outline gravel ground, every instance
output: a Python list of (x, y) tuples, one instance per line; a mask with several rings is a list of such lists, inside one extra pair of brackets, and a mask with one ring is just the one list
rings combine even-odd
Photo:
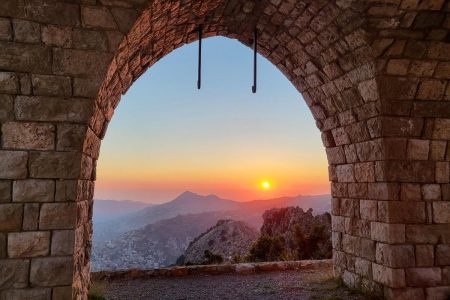
[(313, 270), (291, 271), (262, 273), (247, 275), (226, 274), (220, 275), (194, 275), (183, 277), (177, 277), (142, 279), (122, 279), (109, 282), (95, 282), (95, 286), (102, 290), (107, 299), (113, 300), (118, 299), (131, 299), (135, 300), (146, 299), (168, 299), (172, 300), (193, 299), (219, 299), (223, 300), (230, 299), (262, 300), (275, 299), (311, 299), (336, 300), (340, 299), (351, 300), (366, 299), (362, 296), (353, 294), (341, 287), (333, 280), (330, 269)]

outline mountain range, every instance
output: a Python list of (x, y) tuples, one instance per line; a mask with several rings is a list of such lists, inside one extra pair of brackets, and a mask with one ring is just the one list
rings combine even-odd
[[(214, 195), (205, 196), (190, 192), (184, 192), (173, 200), (166, 203), (155, 205), (149, 205), (118, 201), (103, 203), (94, 207), (94, 224), (92, 270), (97, 270), (164, 267), (175, 263), (176, 259), (183, 254), (189, 244), (193, 239), (213, 226), (221, 219), (231, 219), (237, 221), (244, 221), (258, 231), (263, 223), (263, 213), (267, 210), (278, 207), (298, 206), (306, 210), (312, 208), (315, 214), (319, 214), (330, 211), (330, 195), (285, 197), (267, 200), (258, 200), (246, 202), (240, 202), (221, 198)], [(106, 211), (114, 211), (114, 216), (105, 218)], [(107, 205), (120, 207), (115, 209)], [(97, 200), (94, 202), (101, 202), (104, 200)]]

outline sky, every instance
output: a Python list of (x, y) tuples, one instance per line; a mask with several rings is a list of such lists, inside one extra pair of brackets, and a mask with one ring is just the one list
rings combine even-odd
[(184, 191), (190, 191), (202, 194), (215, 194), (223, 198), (244, 201), (284, 196), (326, 194), (330, 193), (325, 152), (315, 121), (300, 94), (283, 74), (266, 59), (258, 55), (258, 89), (256, 94), (251, 93), (252, 79), (252, 50), (237, 41), (222, 37), (203, 39), (202, 52), (202, 89), (197, 91), (197, 59), (198, 43), (192, 43), (175, 50), (160, 60), (134, 83), (117, 107), (102, 144), (97, 169), (95, 199), (133, 200), (151, 203), (161, 203), (171, 200)]

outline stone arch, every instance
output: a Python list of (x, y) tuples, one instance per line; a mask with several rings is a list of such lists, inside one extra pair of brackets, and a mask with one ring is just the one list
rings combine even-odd
[(321, 131), (328, 158), (332, 195), (334, 265), (336, 274), (347, 283), (382, 292), (388, 298), (443, 299), (450, 286), (450, 238), (449, 151), (446, 143), (450, 138), (450, 45), (448, 41), (450, 26), (450, 4), (443, 0), (395, 0), (373, 1), (338, 0), (193, 1), (99, 0), (68, 1), (52, 0), (3, 0), (0, 4), (0, 117), (2, 135), (0, 159), (0, 298), (46, 297), (50, 299), (85, 299), (88, 286), (92, 207), (96, 160), (99, 156), (100, 142), (121, 96), (146, 69), (172, 50), (196, 39), (195, 28), (202, 23), (206, 36), (224, 35), (250, 45), (253, 28), (257, 27), (260, 37), (260, 52), (284, 73), (304, 97)]

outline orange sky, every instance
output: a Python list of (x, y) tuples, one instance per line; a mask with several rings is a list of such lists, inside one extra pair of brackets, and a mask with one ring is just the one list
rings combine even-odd
[[(330, 190), (325, 152), (318, 130), (308, 108), (298, 92), (279, 70), (266, 60), (259, 56), (258, 91), (253, 95), (250, 90), (252, 79), (251, 51), (236, 41), (224, 38), (209, 38), (204, 41), (203, 85), (200, 91), (195, 88), (197, 44), (187, 45), (166, 56), (136, 81), (121, 101), (108, 128), (97, 167), (96, 199), (118, 199), (137, 200), (157, 203), (171, 200), (180, 193), (187, 190), (204, 194), (212, 194), (240, 201), (302, 194), (328, 194)], [(270, 190), (262, 190), (260, 185), (265, 179), (273, 184)]]

